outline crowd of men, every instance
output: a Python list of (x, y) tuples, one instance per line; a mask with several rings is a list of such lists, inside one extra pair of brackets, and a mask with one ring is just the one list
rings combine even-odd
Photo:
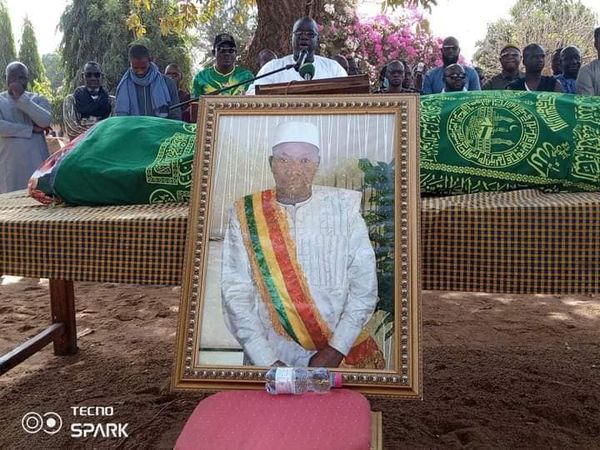
[[(99, 63), (91, 61), (85, 64), (81, 73), (82, 85), (64, 99), (64, 130), (70, 139), (75, 139), (97, 122), (113, 115), (143, 115), (195, 122), (196, 110), (193, 102), (180, 107), (172, 107), (199, 96), (219, 93), (227, 95), (254, 95), (258, 85), (304, 80), (298, 70), (283, 70), (301, 59), (303, 64), (311, 64), (311, 79), (324, 79), (359, 74), (360, 70), (355, 58), (338, 55), (328, 58), (314, 54), (318, 46), (318, 26), (313, 19), (304, 16), (295, 22), (292, 32), (292, 54), (280, 57), (268, 48), (258, 54), (259, 71), (254, 82), (244, 83), (256, 77), (251, 71), (237, 64), (237, 45), (233, 36), (224, 32), (216, 36), (213, 45), (214, 64), (198, 72), (193, 79), (191, 92), (181, 85), (183, 74), (177, 63), (168, 64), (162, 74), (146, 46), (137, 44), (129, 47), (129, 67), (117, 86), (115, 96), (111, 96), (103, 86), (103, 73)], [(503, 71), (487, 79), (483, 71), (459, 63), (460, 49), (458, 40), (453, 37), (445, 38), (440, 49), (443, 65), (426, 71), (422, 62), (411, 68), (406, 60), (394, 60), (387, 63), (380, 72), (379, 83), (374, 92), (387, 93), (419, 92), (424, 95), (445, 92), (506, 89), (528, 91), (548, 91), (600, 96), (600, 26), (594, 30), (594, 44), (599, 58), (582, 67), (581, 51), (572, 45), (556, 50), (552, 56), (552, 76), (542, 75), (546, 59), (546, 50), (534, 42), (522, 49), (508, 44), (500, 51), (499, 60)], [(44, 133), (51, 125), (51, 112), (49, 102), (43, 96), (26, 91), (29, 79), (27, 67), (18, 61), (6, 66), (7, 91), (0, 93), (0, 194), (25, 188), (30, 175), (48, 155)]]

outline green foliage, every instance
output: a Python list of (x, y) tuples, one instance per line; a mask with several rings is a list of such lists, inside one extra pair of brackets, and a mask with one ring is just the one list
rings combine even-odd
[[(52, 105), (55, 102), (57, 91), (52, 85), (51, 81), (46, 74), (45, 68), (38, 52), (37, 41), (33, 27), (28, 18), (25, 18), (18, 59), (28, 67), (29, 71), (29, 89), (33, 92), (37, 93), (46, 97)], [(59, 123), (55, 115), (53, 115), (53, 123)]]
[[(14, 38), (9, 13), (3, 1), (0, 1), (0, 70), (4, 71), (5, 67), (12, 61), (16, 60), (16, 52)], [(6, 89), (6, 83), (3, 71), (0, 80), (0, 90)]]
[(73, 0), (65, 9), (60, 19), (59, 28), (63, 33), (63, 37), (60, 49), (65, 66), (65, 83), (67, 92), (71, 92), (82, 83), (81, 72), (85, 63), (89, 61), (96, 61), (101, 65), (105, 75), (105, 84), (109, 90), (113, 90), (127, 66), (127, 44), (132, 40), (133, 36), (127, 29), (124, 18), (128, 10), (128, 4), (123, 0)]
[(388, 6), (392, 8), (417, 7), (421, 7), (430, 11), (432, 6), (437, 6), (437, 0), (384, 0), (382, 5), (382, 9), (384, 9)]
[[(161, 19), (163, 35), (171, 32), (180, 33), (203, 24), (207, 24), (224, 11), (231, 8), (232, 3), (238, 5), (237, 13), (232, 20), (241, 22), (244, 16), (243, 11), (258, 6), (256, 0), (174, 0), (172, 5)], [(153, 10), (161, 0), (132, 0), (127, 22), (129, 28), (133, 30), (136, 36), (143, 36), (146, 31), (146, 21), (142, 16), (143, 12)], [(390, 8), (413, 7), (419, 6), (430, 10), (432, 6), (437, 4), (437, 0), (385, 0), (382, 4), (382, 9)], [(297, 1), (289, 0), (277, 0), (278, 6), (283, 9), (289, 8), (290, 1), (296, 6)], [(305, 0), (305, 9), (314, 8), (315, 0)], [(322, 1), (319, 6), (324, 8), (326, 3)], [(303, 14), (302, 10), (299, 10), (298, 16)], [(275, 28), (278, 24), (272, 24)]]
[(25, 17), (18, 58), (21, 62), (27, 66), (29, 70), (29, 79), (32, 86), (34, 82), (44, 83), (45, 79), (45, 71), (38, 50), (35, 34), (31, 21)]
[(146, 31), (145, 35), (141, 38), (135, 41), (148, 47), (155, 62), (163, 72), (168, 64), (175, 63), (181, 67), (183, 74), (182, 87), (191, 85), (192, 75), (190, 49), (191, 51), (191, 39), (186, 32), (163, 34), (161, 30), (161, 17), (164, 17), (169, 11), (172, 2), (168, 0), (161, 1), (156, 1), (153, 8), (149, 11), (143, 11), (141, 16), (145, 23)]
[(394, 250), (395, 238), (394, 216), (395, 212), (394, 191), (395, 172), (393, 163), (378, 162), (374, 164), (367, 159), (360, 159), (358, 165), (364, 174), (363, 195), (366, 199), (366, 204), (363, 212), (363, 216), (369, 230), (369, 236), (374, 249), (377, 263), (378, 294), (379, 301), (376, 309), (388, 312), (388, 319), (393, 321), (394, 311), (395, 281), (394, 277), (395, 265), (395, 254)]
[[(130, 0), (73, 0), (66, 8), (61, 18), (59, 27), (63, 34), (61, 46), (62, 57), (65, 62), (65, 77), (66, 91), (71, 92), (82, 83), (81, 72), (84, 64), (89, 61), (96, 61), (101, 65), (105, 76), (105, 86), (113, 94), (118, 83), (128, 67), (127, 53), (129, 45), (135, 41), (135, 34), (128, 29), (127, 21), (130, 5)], [(186, 34), (172, 33), (166, 36), (161, 33), (161, 18), (169, 13), (172, 4), (171, 0), (153, 0), (153, 6), (148, 10), (144, 8), (141, 14), (145, 28), (144, 45), (147, 45), (160, 68), (164, 69), (167, 64), (175, 62), (181, 66), (188, 77), (190, 70), (189, 43)]]
[[(235, 4), (235, 13), (232, 18), (234, 22), (242, 23), (247, 10), (256, 6), (255, 0), (173, 0), (164, 14), (160, 18), (161, 30), (164, 35), (171, 33), (180, 34), (188, 30), (210, 22), (222, 12), (231, 9), (231, 3)], [(143, 37), (147, 31), (147, 23), (143, 14), (156, 8), (162, 0), (132, 0), (131, 7), (127, 20), (127, 24), (134, 32), (137, 37)]]
[(63, 103), (66, 96), (62, 87), (59, 91), (55, 92), (55, 94), (50, 100), (52, 113), (53, 123), (58, 124), (62, 127), (64, 121), (63, 108)]
[(47, 98), (51, 105), (52, 117), (52, 124), (62, 124), (63, 120), (63, 115), (62, 104), (65, 96), (62, 87), (58, 89), (54, 89), (49, 78), (45, 74), (41, 80), (35, 80), (32, 84), (31, 82), (30, 90)]
[(255, 32), (256, 28), (256, 17), (257, 12), (256, 8), (247, 7), (246, 2), (242, 0), (226, 0), (225, 7), (215, 11), (210, 21), (198, 24), (194, 48), (200, 57), (198, 62), (201, 67), (214, 60), (211, 54), (214, 38), (218, 34), (226, 32), (232, 35), (236, 40), (238, 48), (238, 58), (244, 59)]
[(35, 92), (46, 97), (47, 99), (51, 100), (54, 95), (51, 85), (50, 81), (45, 75), (42, 80), (35, 80), (32, 82), (30, 87), (32, 92)]
[(515, 45), (521, 49), (532, 42), (542, 45), (547, 51), (547, 64), (554, 49), (570, 45), (575, 45), (581, 50), (585, 60), (593, 58), (595, 54), (593, 47), (593, 31), (597, 18), (594, 12), (577, 0), (520, 0), (510, 9), (510, 19), (501, 19), (488, 25), (487, 35), (483, 40), (477, 42), (478, 49), (474, 58), (478, 66), (484, 69), (487, 73), (492, 74), (500, 72), (499, 53), (502, 47), (507, 44)]
[(45, 69), (46, 74), (50, 82), (53, 91), (57, 91), (63, 84), (65, 75), (65, 73), (62, 60), (59, 53), (50, 53), (42, 55), (42, 62)]

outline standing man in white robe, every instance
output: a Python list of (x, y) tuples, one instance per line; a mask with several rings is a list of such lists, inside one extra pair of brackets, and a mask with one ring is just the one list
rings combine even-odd
[[(322, 79), (348, 76), (343, 67), (335, 60), (315, 55), (315, 51), (318, 43), (318, 30), (316, 22), (309, 17), (302, 17), (296, 21), (293, 27), (292, 38), (292, 42), (293, 54), (269, 61), (259, 70), (257, 77), (297, 61), (301, 52), (306, 50), (306, 56), (305, 63), (314, 65), (314, 74), (311, 79)], [(261, 85), (294, 81), (303, 81), (300, 73), (292, 68), (257, 80), (249, 87), (246, 93), (248, 95), (255, 95), (255, 85)]]
[[(330, 187), (316, 186), (312, 184), (320, 162), (318, 128), (310, 123), (298, 122), (284, 122), (277, 127), (269, 160), (275, 183), (275, 189), (253, 194), (238, 200), (230, 212), (230, 219), (224, 240), (222, 275), (222, 301), (226, 325), (244, 349), (245, 359), (255, 365), (268, 366), (272, 365), (383, 368), (385, 363), (377, 344), (363, 329), (373, 312), (378, 300), (375, 256), (360, 209), (361, 193), (354, 191)], [(306, 288), (306, 296), (294, 299), (294, 290), (301, 290), (298, 286)], [(257, 250), (251, 246), (253, 241), (263, 243)], [(323, 333), (306, 331), (320, 327)], [(282, 248), (288, 248), (283, 256), (277, 251)], [(252, 235), (253, 223), (259, 231)], [(296, 273), (300, 282), (294, 287)], [(265, 203), (257, 205), (257, 200), (262, 198)], [(272, 211), (261, 215), (257, 210)], [(292, 315), (297, 308), (298, 316)]]
[(26, 91), (29, 78), (28, 68), (20, 62), (12, 62), (6, 68), (6, 82), (8, 89), (0, 94), (0, 194), (26, 188), (30, 176), (49, 155), (44, 133), (51, 123), (51, 110), (49, 102), (46, 98), (40, 95)]

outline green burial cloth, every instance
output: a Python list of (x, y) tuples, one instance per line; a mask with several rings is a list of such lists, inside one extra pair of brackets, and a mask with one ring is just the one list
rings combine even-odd
[[(549, 192), (600, 191), (600, 97), (588, 97), (565, 94), (510, 91), (471, 91), (428, 95), (421, 98), (420, 134), (421, 192), (425, 195), (448, 195), (533, 188)], [(125, 116), (110, 118), (100, 122), (57, 154), (52, 155), (33, 176), (29, 191), (33, 197), (44, 203), (64, 202), (75, 205), (118, 204), (134, 204), (188, 201), (190, 194), (196, 126), (177, 121), (144, 116), (140, 117)], [(393, 161), (380, 162), (393, 171)]]
[(442, 195), (465, 194), (486, 191), (504, 191), (534, 187), (547, 192), (600, 191), (600, 97), (588, 97), (565, 94), (510, 91), (476, 91), (470, 92), (447, 93), (425, 96), (421, 98), (420, 139), (421, 193)]
[(46, 194), (72, 205), (129, 204), (184, 202), (189, 200), (192, 177), (192, 167), (195, 145), (196, 125), (178, 121), (147, 116), (123, 116), (109, 118), (100, 122), (74, 143), (73, 148), (65, 151), (53, 165), (52, 170), (38, 178), (37, 187)]

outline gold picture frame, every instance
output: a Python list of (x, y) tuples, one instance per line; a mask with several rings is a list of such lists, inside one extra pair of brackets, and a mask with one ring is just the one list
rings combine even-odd
[[(392, 281), (386, 292), (392, 303), (387, 310), (377, 309), (367, 324), (374, 323), (371, 332), (385, 356), (386, 366), (382, 369), (332, 369), (342, 373), (344, 386), (366, 394), (418, 398), (422, 397), (422, 370), (420, 310), (419, 231), (418, 96), (413, 94), (393, 95), (205, 97), (200, 102), (197, 139), (177, 335), (176, 356), (172, 387), (177, 390), (264, 389), (265, 366), (245, 365), (244, 350), (223, 329), (220, 308), (220, 253), (227, 214), (226, 205), (240, 196), (272, 185), (267, 158), (270, 153), (267, 142), (275, 124), (291, 120), (309, 121), (320, 129), (322, 163), (317, 176), (323, 185), (362, 191), (362, 210), (367, 211), (366, 197), (372, 206), (374, 189), (366, 187), (367, 170), (387, 170), (393, 197), (393, 244), (389, 246), (392, 262), (386, 266)], [(379, 303), (383, 295), (382, 282), (378, 281)]]

